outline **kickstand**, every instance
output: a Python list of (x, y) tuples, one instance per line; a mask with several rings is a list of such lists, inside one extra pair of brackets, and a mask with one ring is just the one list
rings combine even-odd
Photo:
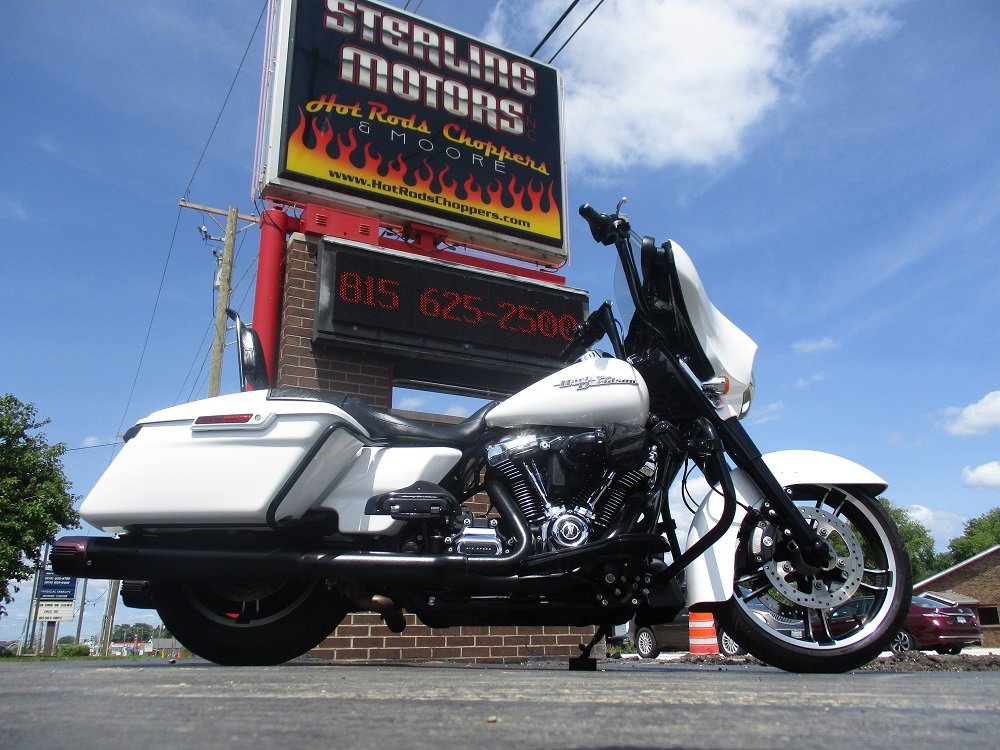
[(569, 670), (574, 671), (596, 671), (597, 660), (590, 655), (596, 644), (606, 637), (610, 631), (610, 625), (600, 625), (593, 638), (586, 646), (580, 643), (581, 657), (569, 657)]

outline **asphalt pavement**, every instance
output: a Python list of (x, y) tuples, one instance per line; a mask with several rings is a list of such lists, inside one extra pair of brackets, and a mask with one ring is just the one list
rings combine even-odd
[(0, 661), (0, 704), (5, 709), (0, 747), (19, 748), (72, 747), (76, 749), (253, 747), (365, 749), (529, 748), (813, 748), (876, 747), (881, 748), (998, 747), (1000, 732), (1000, 672), (856, 672), (839, 675), (797, 675), (749, 663), (691, 664), (668, 661), (601, 660), (595, 672), (569, 672), (565, 662), (480, 666), (437, 663), (374, 666), (302, 662), (267, 668), (228, 668), (193, 659), (170, 664), (157, 658), (138, 661)]

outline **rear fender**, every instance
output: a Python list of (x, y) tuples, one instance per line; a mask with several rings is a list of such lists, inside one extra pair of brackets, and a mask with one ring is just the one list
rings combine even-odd
[[(763, 494), (743, 470), (737, 469), (731, 474), (738, 503), (732, 524), (723, 537), (686, 568), (687, 606), (726, 601), (732, 596), (735, 571), (735, 556), (739, 529), (746, 515), (746, 510), (764, 499)], [(804, 450), (788, 450), (763, 455), (763, 459), (783, 487), (808, 484), (848, 486), (858, 487), (873, 496), (880, 494), (888, 485), (883, 479), (868, 469), (847, 459), (828, 453)], [(722, 516), (724, 501), (720, 493), (713, 489), (706, 496), (696, 512), (688, 533), (687, 544), (688, 549), (715, 527)]]

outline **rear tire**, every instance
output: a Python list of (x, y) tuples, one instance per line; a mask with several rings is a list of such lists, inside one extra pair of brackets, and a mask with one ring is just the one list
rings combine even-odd
[[(894, 522), (878, 500), (856, 488), (831, 486), (797, 486), (788, 489), (790, 498), (836, 553), (837, 561), (828, 568), (810, 568), (780, 527), (775, 525), (764, 501), (747, 514), (739, 533), (733, 598), (720, 607), (718, 615), (723, 628), (740, 634), (740, 644), (763, 662), (791, 672), (829, 673), (844, 672), (864, 665), (886, 650), (906, 618), (912, 586), (909, 558)], [(869, 601), (865, 616), (846, 621), (830, 619), (831, 611), (847, 601), (862, 598)], [(781, 624), (780, 631), (752, 613), (769, 610)]]
[(160, 582), (151, 584), (153, 599), (164, 624), (173, 636), (194, 654), (221, 665), (270, 665), (279, 664), (302, 655), (317, 645), (336, 628), (347, 612), (339, 597), (328, 590), (324, 581), (279, 581), (244, 583), (216, 583)]

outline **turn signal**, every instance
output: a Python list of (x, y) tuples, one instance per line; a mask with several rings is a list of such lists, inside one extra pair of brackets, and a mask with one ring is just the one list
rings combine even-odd
[(191, 426), (191, 431), (231, 430), (235, 429), (250, 430), (260, 430), (269, 426), (277, 416), (273, 413), (264, 414), (256, 413), (241, 413), (239, 414), (205, 415), (195, 419)]
[(251, 413), (249, 414), (232, 414), (222, 415), (202, 416), (197, 418), (194, 423), (195, 426), (224, 425), (231, 425), (248, 424), (255, 416)]

